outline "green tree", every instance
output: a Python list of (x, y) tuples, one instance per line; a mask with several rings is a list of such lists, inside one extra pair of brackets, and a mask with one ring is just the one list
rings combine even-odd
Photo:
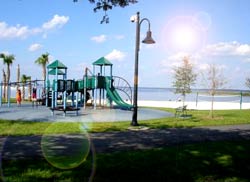
[(31, 100), (32, 92), (32, 88), (31, 79), (32, 81), (31, 76), (27, 77), (29, 78), (28, 81), (29, 81), (28, 85), (29, 97), (28, 98), (30, 102)]
[[(95, 11), (93, 12), (97, 12), (99, 10), (103, 10), (105, 12), (105, 16), (104, 14), (103, 18), (100, 23), (102, 24), (103, 23), (109, 23), (109, 18), (107, 14), (107, 11), (112, 9), (114, 7), (122, 7), (122, 8), (138, 2), (137, 0), (89, 0), (89, 2), (95, 4), (95, 6), (93, 10)], [(73, 0), (73, 2), (77, 2), (80, 0)]]
[[(125, 7), (131, 4), (137, 3), (139, 1), (135, 0), (89, 0), (89, 2), (94, 4), (96, 5), (94, 9), (94, 11), (100, 10), (101, 9), (105, 11), (110, 10), (114, 7), (118, 6), (121, 7)], [(80, 0), (73, 0), (73, 2), (77, 2)]]
[(2, 71), (3, 75), (2, 77), (3, 81), (2, 79), (3, 85), (3, 98), (6, 99), (6, 83), (7, 83), (5, 70), (3, 69)]
[(246, 78), (245, 84), (250, 90), (250, 78)]
[(17, 70), (17, 79), (16, 90), (17, 92), (20, 86), (20, 66), (18, 63)]
[(198, 75), (194, 73), (193, 66), (190, 62), (189, 59), (189, 57), (184, 57), (183, 60), (183, 62), (181, 66), (177, 67), (174, 68), (174, 79), (173, 86), (175, 89), (175, 93), (178, 93), (182, 95), (183, 97), (183, 107), (185, 104), (185, 100), (186, 94), (190, 93), (192, 92), (191, 87), (193, 84), (194, 86), (197, 76)]
[[(15, 59), (15, 56), (12, 54), (9, 55), (2, 53), (0, 54), (0, 58), (2, 58), (3, 62), (3, 63), (7, 65), (6, 80), (7, 83), (4, 84), (8, 85), (10, 81), (10, 67)], [(7, 92), (7, 95), (6, 100), (8, 97), (8, 92), (6, 91), (4, 92)], [(6, 89), (7, 89), (7, 88), (5, 85)]]
[(49, 53), (44, 53), (46, 54), (43, 54), (38, 58), (37, 59), (35, 62), (37, 64), (41, 66), (42, 68), (42, 75), (44, 82), (46, 79), (46, 66), (49, 62)]
[(206, 73), (207, 80), (209, 89), (209, 93), (212, 97), (211, 102), (211, 108), (209, 114), (209, 115), (212, 119), (214, 116), (214, 96), (215, 96), (218, 89), (223, 88), (223, 87), (227, 82), (223, 74), (223, 72), (221, 68), (217, 65), (213, 64), (210, 64), (208, 69)]
[(21, 76), (22, 88), (22, 100), (25, 100), (25, 87), (27, 83), (28, 80), (31, 80), (31, 77), (24, 74)]

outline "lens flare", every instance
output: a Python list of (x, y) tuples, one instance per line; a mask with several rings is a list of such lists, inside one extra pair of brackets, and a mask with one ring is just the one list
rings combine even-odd
[[(45, 133), (42, 137), (41, 142), (41, 146), (43, 154), (46, 160), (53, 166), (60, 169), (70, 169), (75, 168), (85, 162), (89, 154), (90, 148), (90, 141), (88, 133), (80, 123), (59, 123), (59, 122), (51, 125), (46, 129)], [(62, 128), (68, 127), (64, 125), (69, 125), (69, 131), (71, 130), (75, 132), (77, 131), (77, 134), (74, 133), (70, 134), (65, 134), (60, 132)]]

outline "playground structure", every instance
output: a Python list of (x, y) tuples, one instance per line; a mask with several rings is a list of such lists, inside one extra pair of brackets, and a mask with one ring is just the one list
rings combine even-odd
[[(112, 107), (114, 102), (116, 107), (121, 109), (130, 110), (134, 107), (133, 106), (124, 101), (118, 92), (119, 91), (123, 92), (132, 103), (132, 90), (130, 86), (127, 81), (120, 77), (114, 76), (112, 74), (112, 68), (113, 64), (105, 58), (102, 57), (93, 63), (93, 72), (91, 72), (89, 68), (85, 68), (85, 72), (83, 78), (78, 80), (67, 79), (67, 68), (64, 64), (57, 60), (47, 66), (46, 87), (46, 103), (45, 101), (46, 106), (51, 107), (53, 115), (55, 110), (62, 111), (66, 114), (66, 111), (76, 111), (76, 114), (78, 114), (79, 106), (86, 108), (86, 106), (88, 99), (95, 110), (97, 106), (103, 107), (107, 106)], [(96, 75), (96, 67), (99, 67), (99, 71)], [(50, 77), (52, 74), (54, 78), (51, 82)], [(108, 76), (106, 75), (109, 68)]]
[[(66, 114), (66, 111), (76, 111), (76, 114), (78, 114), (79, 107), (83, 106), (85, 110), (88, 101), (89, 101), (94, 110), (98, 107), (113, 107), (126, 110), (130, 110), (133, 108), (132, 103), (132, 91), (131, 87), (128, 82), (124, 79), (120, 77), (112, 75), (112, 68), (113, 64), (105, 58), (102, 57), (93, 63), (93, 72), (88, 68), (86, 68), (82, 79), (75, 80), (73, 79), (67, 79), (67, 68), (64, 64), (57, 60), (56, 60), (47, 66), (46, 80), (30, 80), (24, 83), (20, 82), (12, 82), (8, 84), (0, 83), (0, 96), (4, 95), (3, 94), (3, 88), (6, 87), (8, 99), (7, 97), (8, 108), (11, 105), (10, 98), (11, 93), (19, 87), (27, 88), (27, 86), (30, 91), (29, 98), (30, 101), (33, 94), (30, 90), (35, 90), (35, 94), (37, 98), (36, 103), (40, 102), (44, 105), (51, 108), (53, 115), (55, 110), (62, 111)], [(0, 106), (2, 106), (2, 97), (0, 97)], [(126, 98), (127, 102), (122, 99), (122, 95)], [(96, 67), (100, 67), (98, 71)], [(32, 106), (34, 106), (34, 102), (32, 102)], [(114, 101), (115, 105), (112, 105)]]
[[(42, 96), (42, 91), (44, 87), (44, 80), (29, 80), (25, 82), (15, 82), (5, 83), (1, 82), (0, 85), (0, 106), (2, 106), (2, 104), (6, 102), (9, 108), (11, 104), (11, 95), (18, 89), (20, 89), (22, 93), (23, 96), (24, 92), (23, 94), (24, 89), (28, 94), (28, 96), (27, 100), (32, 101), (32, 105), (35, 102), (39, 101)], [(4, 93), (6, 94), (6, 101), (3, 101), (4, 96), (3, 98)], [(36, 100), (35, 100), (31, 97), (35, 94)], [(6, 88), (6, 92), (4, 92), (4, 88), (5, 90)], [(25, 97), (24, 95), (22, 98), (22, 100), (24, 96)], [(28, 89), (25, 89), (26, 88)]]

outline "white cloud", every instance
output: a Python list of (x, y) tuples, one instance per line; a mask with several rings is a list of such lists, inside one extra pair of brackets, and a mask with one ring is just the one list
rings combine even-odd
[(203, 53), (207, 54), (205, 55), (220, 56), (250, 56), (250, 44), (242, 44), (236, 41), (231, 41), (233, 42), (222, 42), (214, 44), (208, 45), (205, 48), (202, 52)]
[(19, 24), (13, 26), (9, 25), (5, 22), (0, 22), (0, 39), (12, 39), (16, 38), (20, 39), (24, 39), (32, 35), (35, 35), (41, 33), (46, 33), (48, 30), (56, 28), (60, 28), (68, 22), (69, 18), (69, 17), (64, 16), (54, 15), (54, 17), (49, 21), (43, 24), (41, 27), (29, 28), (29, 26), (23, 26)]
[(97, 42), (98, 43), (102, 43), (106, 41), (107, 40), (107, 36), (105, 35), (99, 35), (101, 36), (97, 36), (91, 37), (91, 40)]
[(41, 49), (42, 47), (42, 45), (37, 43), (30, 45), (31, 46), (27, 49), (32, 52), (33, 52)]
[(68, 16), (60, 16), (56, 14), (52, 19), (42, 25), (42, 27), (44, 30), (48, 30), (56, 28), (60, 28), (68, 22), (69, 18)]
[(173, 67), (177, 67), (180, 66), (183, 62), (183, 58), (188, 57), (191, 64), (192, 63), (194, 65), (198, 63), (196, 62), (200, 59), (200, 55), (199, 54), (191, 55), (187, 53), (183, 52), (179, 52), (173, 55), (170, 55), (168, 58), (162, 61), (161, 62), (161, 66), (165, 67), (163, 68), (172, 69)]
[(244, 44), (245, 45), (241, 45), (236, 48), (236, 53), (239, 55), (245, 56), (244, 55), (250, 56), (250, 45)]
[(28, 36), (36, 34), (40, 32), (41, 32), (41, 30), (36, 28), (34, 29), (29, 29), (29, 27), (27, 26), (22, 26), (18, 24), (19, 25), (14, 26), (10, 26), (5, 22), (0, 22), (0, 39), (6, 39), (15, 38), (19, 38), (23, 39), (28, 37)]
[(107, 59), (113, 61), (111, 60), (116, 60), (121, 61), (125, 58), (126, 54), (118, 50), (114, 49), (115, 50), (111, 50), (113, 51), (104, 57), (107, 58)]

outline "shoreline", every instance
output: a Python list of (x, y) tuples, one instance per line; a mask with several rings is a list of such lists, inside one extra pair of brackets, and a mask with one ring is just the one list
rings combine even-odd
[[(163, 101), (153, 100), (138, 100), (138, 104), (137, 102), (138, 107), (156, 107), (161, 108), (159, 107), (166, 108), (176, 108), (184, 105), (182, 101), (171, 100), (173, 101), (167, 101), (161, 100)], [(214, 104), (213, 109), (216, 110), (231, 110), (250, 109), (250, 102), (242, 102), (240, 105), (240, 102), (228, 102), (222, 101), (224, 102), (214, 101)], [(194, 101), (187, 101), (186, 100), (185, 105), (187, 105), (187, 109), (194, 110), (210, 110), (211, 108), (211, 101), (201, 101), (197, 103)], [(16, 106), (16, 103), (11, 103), (10, 109), (12, 106)], [(104, 104), (106, 103), (106, 100), (101, 100), (101, 103)], [(32, 103), (27, 103), (24, 105), (31, 106), (32, 106)], [(7, 103), (6, 103), (1, 106), (0, 107), (6, 107), (7, 105)], [(131, 103), (126, 101), (126, 103), (131, 104)], [(115, 102), (114, 105), (116, 105)], [(97, 103), (98, 105), (98, 100)]]
[[(156, 107), (171, 108), (175, 108), (179, 107), (183, 105), (183, 102), (181, 101), (162, 101), (144, 100), (138, 100), (138, 106), (141, 107)], [(216, 102), (218, 101), (214, 102), (214, 110), (235, 110), (246, 109), (250, 109), (250, 103), (246, 102), (244, 102), (241, 104), (238, 102)], [(196, 102), (188, 101), (187, 102), (186, 100), (185, 105), (187, 105), (187, 109), (198, 110), (210, 110), (211, 108), (211, 103), (210, 101), (206, 101), (198, 102), (196, 106)]]

